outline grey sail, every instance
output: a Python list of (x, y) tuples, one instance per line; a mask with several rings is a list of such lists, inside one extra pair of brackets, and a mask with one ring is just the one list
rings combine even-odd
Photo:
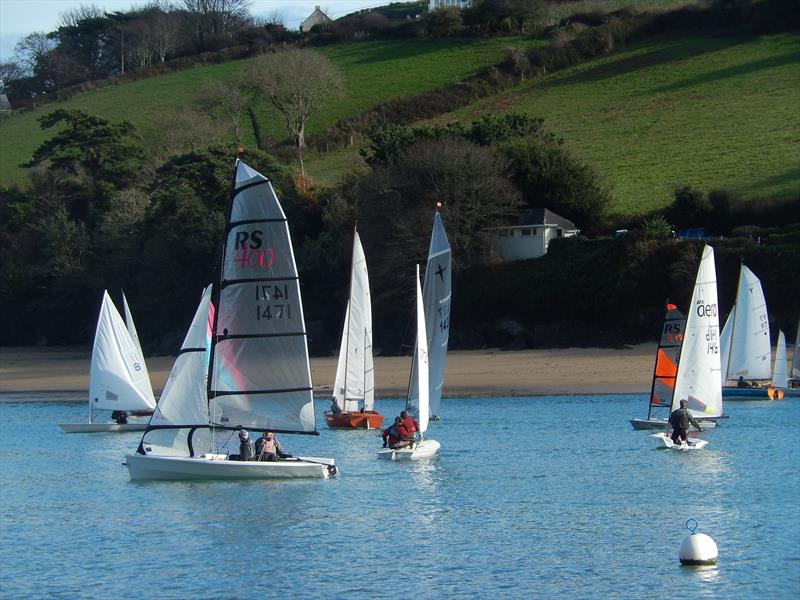
[(316, 432), (313, 396), (305, 326), (297, 271), (286, 218), (269, 180), (239, 160), (236, 170), (223, 249), (220, 282), (214, 294), (216, 314), (212, 332), (212, 345), (208, 389), (210, 421), (215, 426), (302, 433)]

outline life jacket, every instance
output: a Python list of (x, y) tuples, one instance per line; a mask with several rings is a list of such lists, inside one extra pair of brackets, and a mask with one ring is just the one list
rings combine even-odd
[(276, 452), (276, 447), (274, 438), (270, 439), (265, 439), (265, 437), (262, 441), (261, 452), (265, 454), (274, 453)]
[(690, 416), (691, 418), (691, 413), (685, 409), (678, 409), (671, 414), (669, 419), (670, 425), (675, 428), (684, 429), (688, 429), (691, 423)]
[(402, 424), (410, 435), (417, 431), (416, 423), (414, 419), (410, 417), (405, 417), (407, 418), (402, 419)]

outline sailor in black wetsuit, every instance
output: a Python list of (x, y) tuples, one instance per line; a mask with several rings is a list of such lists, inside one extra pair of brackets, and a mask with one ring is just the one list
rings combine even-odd
[(669, 423), (673, 430), (671, 438), (676, 445), (680, 445), (685, 442), (688, 442), (688, 431), (690, 424), (695, 426), (698, 430), (702, 432), (701, 426), (688, 409), (688, 401), (684, 399), (680, 401), (680, 408), (672, 412), (669, 417)]

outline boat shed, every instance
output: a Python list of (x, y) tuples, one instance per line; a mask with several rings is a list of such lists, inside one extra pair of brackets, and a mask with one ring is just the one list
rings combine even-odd
[(540, 257), (545, 255), (551, 240), (563, 237), (571, 237), (577, 235), (580, 231), (573, 222), (545, 208), (533, 208), (521, 211), (515, 224), (510, 226), (489, 228), (485, 230), (489, 236), (494, 251), (502, 258), (507, 261), (514, 261)]
[(302, 32), (307, 33), (311, 31), (313, 27), (317, 26), (321, 29), (326, 29), (333, 21), (320, 9), (319, 5), (317, 5), (311, 15), (300, 24), (299, 29)]
[(452, 8), (450, 7), (461, 9), (466, 8), (470, 6), (471, 0), (429, 0), (428, 5), (428, 12), (441, 8)]

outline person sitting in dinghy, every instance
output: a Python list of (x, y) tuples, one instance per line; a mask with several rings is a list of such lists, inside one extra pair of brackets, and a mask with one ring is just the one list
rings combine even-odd
[(408, 431), (402, 421), (401, 417), (398, 416), (392, 425), (383, 430), (382, 434), (383, 442), (383, 447), (389, 447), (395, 449), (406, 447), (410, 445), (413, 441), (413, 433)]
[(277, 461), (278, 459), (291, 458), (292, 455), (284, 452), (282, 447), (272, 432), (265, 431), (262, 436), (256, 442), (255, 449), (257, 461)]
[(127, 424), (128, 420), (127, 419), (127, 413), (124, 411), (115, 410), (117, 411), (112, 411), (111, 418), (114, 419), (117, 424)]
[(243, 429), (239, 431), (238, 436), (240, 440), (239, 453), (239, 460), (244, 461), (249, 461), (254, 459), (254, 454), (253, 445), (250, 439), (249, 432)]
[(672, 412), (669, 417), (669, 423), (673, 430), (671, 438), (674, 444), (679, 445), (688, 441), (688, 431), (690, 424), (695, 426), (701, 432), (703, 431), (699, 423), (688, 409), (688, 401), (683, 398), (680, 402), (680, 408)]
[(335, 415), (337, 414), (341, 414), (342, 410), (336, 398), (334, 397), (331, 402), (331, 413)]
[(417, 420), (413, 418), (408, 415), (407, 411), (403, 410), (400, 414), (401, 421), (410, 435), (408, 437), (413, 438), (415, 433), (419, 430), (419, 424)]

